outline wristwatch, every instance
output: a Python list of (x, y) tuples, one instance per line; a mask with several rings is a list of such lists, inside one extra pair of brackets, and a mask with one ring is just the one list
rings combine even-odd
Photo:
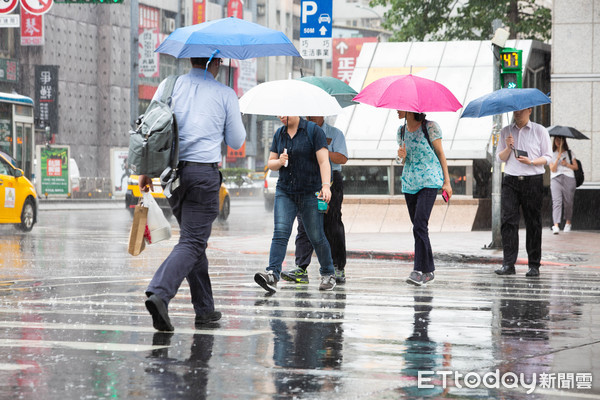
[(532, 160), (530, 163), (531, 166), (534, 166), (534, 162)]

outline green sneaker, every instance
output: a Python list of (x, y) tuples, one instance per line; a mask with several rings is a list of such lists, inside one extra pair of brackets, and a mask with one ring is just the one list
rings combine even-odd
[(337, 285), (338, 284), (344, 284), (346, 281), (345, 270), (342, 270), (338, 269), (338, 267), (334, 265), (335, 277)]
[(309, 282), (307, 271), (301, 268), (297, 268), (289, 271), (281, 271), (281, 278), (286, 281), (304, 284), (308, 284)]

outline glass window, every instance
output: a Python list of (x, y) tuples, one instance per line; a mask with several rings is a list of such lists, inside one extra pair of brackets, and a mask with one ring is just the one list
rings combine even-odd
[(390, 194), (389, 185), (389, 168), (386, 166), (343, 166), (342, 171), (344, 182), (344, 194), (381, 194), (386, 195)]
[(32, 107), (23, 105), (19, 105), (15, 104), (15, 114), (21, 116), (28, 116), (28, 117), (32, 116), (33, 112), (32, 114), (33, 109)]
[(2, 159), (0, 157), (0, 175), (12, 175), (12, 173), (13, 169)]
[(466, 173), (466, 166), (448, 166), (448, 171), (452, 188), (453, 194), (460, 195), (466, 195), (466, 182), (467, 178)]
[(397, 165), (393, 167), (394, 169), (394, 194), (397, 195), (401, 195), (402, 193), (402, 184), (401, 182), (403, 167), (402, 165)]

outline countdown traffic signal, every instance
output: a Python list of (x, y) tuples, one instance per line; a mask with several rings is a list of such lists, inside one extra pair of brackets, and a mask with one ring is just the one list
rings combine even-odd
[(500, 52), (500, 75), (502, 88), (522, 88), (522, 50), (518, 50), (513, 48), (503, 48)]

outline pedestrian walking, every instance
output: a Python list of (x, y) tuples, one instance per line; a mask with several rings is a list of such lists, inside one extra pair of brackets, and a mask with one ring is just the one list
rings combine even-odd
[(502, 129), (497, 150), (498, 160), (505, 163), (501, 194), (501, 233), (503, 248), (503, 266), (494, 272), (499, 275), (512, 275), (516, 273), (515, 264), (518, 255), (520, 210), (522, 207), (526, 228), (526, 248), (528, 255), (528, 263), (529, 269), (525, 276), (532, 277), (539, 276), (539, 271), (541, 258), (542, 226), (541, 210), (543, 197), (543, 182), (544, 166), (552, 160), (552, 150), (550, 137), (546, 128), (539, 124), (530, 121), (532, 107), (513, 112), (513, 122)]
[(330, 184), (331, 178), (329, 158), (325, 133), (318, 125), (295, 116), (279, 116), (284, 125), (276, 131), (272, 142), (268, 164), (269, 170), (280, 170), (276, 190), (274, 204), (274, 231), (270, 249), (269, 264), (265, 272), (257, 272), (254, 277), (255, 282), (270, 293), (276, 292), (288, 243), (296, 216), (300, 215), (306, 229), (307, 235), (316, 252), (320, 265), (321, 282), (319, 290), (333, 290), (336, 284), (335, 275), (330, 247), (323, 229), (323, 214), (318, 211), (317, 193), (325, 202), (329, 203), (331, 196)]
[[(152, 316), (154, 328), (161, 331), (174, 331), (168, 315), (168, 306), (184, 279), (188, 281), (195, 314), (195, 326), (200, 327), (205, 324), (218, 321), (222, 314), (214, 309), (214, 302), (208, 268), (208, 260), (205, 252), (213, 223), (219, 212), (219, 194), (222, 178), (217, 166), (221, 159), (221, 145), (223, 141), (232, 148), (238, 149), (243, 145), (246, 135), (242, 121), (237, 96), (233, 90), (216, 80), (222, 58), (191, 58), (191, 71), (177, 80), (172, 97), (172, 106), (179, 128), (179, 158), (178, 171), (179, 187), (173, 190), (169, 202), (180, 228), (179, 242), (157, 270), (146, 290), (147, 299), (145, 305)], [(141, 174), (138, 184), (143, 191), (153, 190), (151, 178)], [(160, 98), (164, 85), (163, 81), (154, 96), (154, 100)]]
[(401, 181), (402, 187), (413, 228), (413, 234), (415, 241), (415, 252), (413, 269), (406, 282), (419, 287), (433, 282), (435, 269), (432, 250), (429, 237), (428, 224), (432, 209), (439, 189), (443, 189), (443, 195), (447, 200), (453, 195), (446, 160), (442, 145), (442, 133), (438, 124), (433, 121), (427, 121), (425, 113), (416, 113), (398, 110), (398, 117), (405, 120), (404, 125), (399, 128), (397, 136), (399, 147), (397, 154), (399, 161), (404, 163)]
[(574, 199), (576, 188), (576, 181), (574, 171), (578, 170), (578, 165), (574, 153), (570, 150), (565, 137), (559, 136), (555, 136), (552, 144), (553, 157), (550, 163), (551, 179), (552, 210), (553, 222), (554, 224), (552, 228), (554, 234), (558, 234), (560, 230), (559, 225), (563, 216), (563, 205), (564, 207), (564, 217), (566, 221), (562, 232), (571, 232)]
[[(308, 116), (308, 120), (317, 124), (325, 132), (329, 153), (329, 159), (332, 171), (331, 198), (328, 209), (323, 218), (325, 235), (330, 246), (334, 266), (336, 282), (338, 284), (345, 283), (346, 278), (345, 274), (346, 256), (345, 228), (342, 221), (342, 214), (341, 210), (343, 199), (343, 179), (340, 167), (348, 161), (348, 153), (345, 138), (342, 131), (324, 122), (324, 116)], [(295, 259), (296, 269), (281, 272), (281, 277), (285, 280), (298, 283), (309, 283), (307, 269), (310, 264), (313, 252), (313, 247), (309, 240), (300, 215), (298, 218), (298, 230), (295, 241)]]

